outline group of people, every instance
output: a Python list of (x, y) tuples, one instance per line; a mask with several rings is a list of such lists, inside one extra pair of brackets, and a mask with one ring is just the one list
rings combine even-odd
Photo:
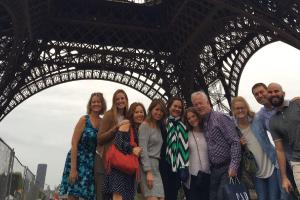
[[(238, 96), (233, 98), (231, 104), (232, 116), (221, 112), (213, 111), (207, 95), (202, 91), (198, 91), (191, 94), (191, 101), (193, 106), (186, 109), (183, 100), (178, 97), (171, 97), (167, 103), (159, 99), (153, 99), (149, 106), (147, 111), (142, 103), (134, 102), (129, 106), (126, 92), (120, 89), (116, 91), (113, 96), (111, 109), (106, 112), (106, 101), (101, 93), (93, 93), (88, 101), (87, 114), (79, 119), (74, 131), (71, 149), (67, 156), (60, 189), (60, 194), (67, 194), (70, 200), (82, 198), (88, 200), (134, 200), (136, 192), (138, 187), (144, 200), (176, 200), (180, 188), (184, 188), (184, 193), (187, 200), (224, 200), (223, 188), (228, 183), (230, 178), (239, 177), (244, 169), (241, 163), (243, 152), (247, 148), (252, 154), (255, 161), (255, 172), (251, 172), (251, 178), (255, 186), (258, 200), (284, 200), (293, 199), (292, 193), (300, 188), (300, 101), (297, 97), (291, 101), (284, 100), (285, 93), (278, 83), (272, 83), (267, 86), (262, 83), (257, 83), (252, 87), (252, 92), (257, 102), (263, 106), (257, 114), (252, 111), (245, 98)], [(117, 167), (107, 168), (108, 154), (112, 146), (116, 147), (122, 154), (136, 156), (139, 161), (139, 171), (131, 174)], [(273, 140), (270, 136), (268, 132), (272, 134)]]

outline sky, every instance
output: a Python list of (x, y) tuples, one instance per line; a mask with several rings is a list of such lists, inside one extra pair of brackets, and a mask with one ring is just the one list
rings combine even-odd
[[(129, 103), (136, 101), (142, 102), (147, 107), (151, 101), (147, 97), (135, 90), (120, 84), (101, 80), (85, 81), (81, 80), (62, 84), (50, 88), (36, 94), (19, 105), (0, 122), (0, 137), (15, 150), (16, 155), (23, 165), (27, 166), (35, 175), (38, 163), (44, 163), (48, 164), (46, 182), (52, 188), (60, 183), (66, 155), (71, 146), (71, 139), (75, 125), (81, 116), (86, 113), (86, 104), (91, 93), (98, 91), (102, 92), (107, 102), (108, 108), (111, 108), (112, 95), (115, 90), (120, 88), (125, 90), (129, 97)], [(245, 97), (254, 111), (258, 111), (260, 106), (255, 100), (251, 92), (251, 88), (254, 83), (261, 82), (268, 84), (271, 82), (277, 82), (281, 84), (286, 93), (286, 98), (291, 98), (295, 96), (300, 96), (300, 91), (299, 87), (300, 81), (300, 51), (288, 45), (281, 42), (275, 42), (264, 47), (253, 55), (247, 63), (242, 75), (239, 87), (239, 95)]]

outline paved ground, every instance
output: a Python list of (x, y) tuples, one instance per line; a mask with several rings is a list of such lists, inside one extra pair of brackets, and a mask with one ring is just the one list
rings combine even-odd
[[(249, 191), (250, 195), (250, 199), (253, 200), (257, 200), (257, 196), (255, 190), (251, 190)], [(142, 198), (140, 194), (137, 194), (135, 198), (135, 200), (142, 200)]]

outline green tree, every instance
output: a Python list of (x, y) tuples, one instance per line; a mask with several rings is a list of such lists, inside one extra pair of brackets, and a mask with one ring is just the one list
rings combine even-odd
[(13, 195), (14, 195), (15, 191), (19, 191), (22, 190), (23, 186), (23, 182), (22, 173), (20, 172), (14, 172), (12, 175), (12, 179), (11, 183), (10, 194)]

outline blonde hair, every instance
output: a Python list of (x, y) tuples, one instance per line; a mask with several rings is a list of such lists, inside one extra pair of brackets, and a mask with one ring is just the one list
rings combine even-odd
[(251, 110), (249, 105), (247, 101), (241, 96), (237, 96), (233, 98), (231, 102), (231, 109), (233, 113), (234, 117), (235, 116), (234, 114), (236, 110), (235, 110), (234, 106), (237, 102), (241, 102), (245, 104), (247, 111), (247, 115), (252, 118), (255, 116), (255, 112), (254, 112)]
[(128, 97), (124, 90), (120, 89), (119, 89), (115, 91), (113, 95), (112, 101), (112, 105), (111, 110), (113, 114), (113, 118), (115, 122), (117, 122), (118, 108), (117, 110), (116, 101), (116, 96), (120, 93), (124, 94), (126, 100), (126, 104), (122, 114), (123, 114), (124, 118), (125, 117), (128, 110)]

